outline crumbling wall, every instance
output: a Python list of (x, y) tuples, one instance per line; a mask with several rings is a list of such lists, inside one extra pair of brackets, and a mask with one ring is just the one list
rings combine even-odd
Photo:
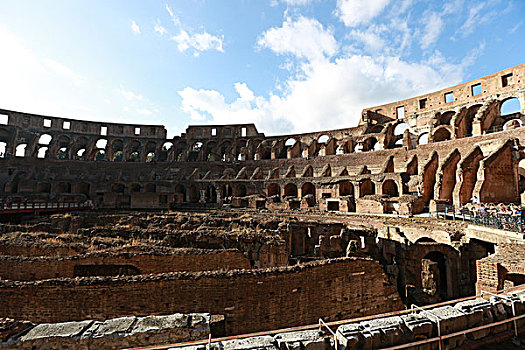
[(87, 319), (103, 320), (108, 318), (135, 315), (164, 314), (174, 312), (206, 312), (225, 315), (226, 334), (234, 334), (286, 327), (317, 322), (319, 317), (330, 320), (367, 315), (401, 309), (403, 305), (397, 293), (392, 287), (383, 285), (386, 277), (380, 265), (371, 259), (363, 258), (344, 258), (289, 267), (264, 270), (250, 270), (225, 272), (175, 273), (126, 277), (61, 279), (33, 282), (0, 282), (0, 315), (37, 322), (60, 322)]

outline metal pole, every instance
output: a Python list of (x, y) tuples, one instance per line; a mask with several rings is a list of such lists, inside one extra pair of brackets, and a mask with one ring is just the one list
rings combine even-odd
[[(511, 307), (513, 315), (513, 317), (516, 317), (515, 308), (515, 300), (514, 300), (509, 297), (505, 295), (501, 295), (492, 293), (487, 291), (481, 291), (481, 295), (486, 294), (492, 295), (493, 296), (497, 298), (500, 298), (511, 302)], [(516, 339), (518, 336), (518, 331), (517, 327), (516, 320), (513, 321), (514, 327), (514, 331)]]

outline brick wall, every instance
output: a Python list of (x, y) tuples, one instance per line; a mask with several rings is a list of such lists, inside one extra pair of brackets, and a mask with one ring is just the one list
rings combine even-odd
[(74, 267), (78, 265), (131, 265), (139, 269), (142, 274), (153, 274), (183, 271), (202, 271), (226, 269), (240, 269), (251, 268), (248, 260), (240, 251), (232, 250), (217, 251), (203, 250), (184, 250), (179, 254), (155, 254), (123, 253), (117, 254), (106, 253), (79, 255), (65, 258), (42, 257), (38, 258), (31, 258), (0, 256), (0, 279), (24, 281), (58, 278), (74, 278)]
[(328, 320), (356, 317), (400, 309), (404, 307), (397, 292), (389, 285), (385, 285), (386, 277), (378, 262), (365, 258), (343, 258), (300, 265), (262, 270), (250, 270), (223, 272), (178, 273), (127, 277), (62, 279), (34, 282), (0, 282), (0, 316), (39, 322), (60, 322), (72, 320), (94, 319), (98, 320), (129, 315), (166, 314), (176, 312), (206, 312), (225, 315), (227, 335), (316, 323), (319, 317)]

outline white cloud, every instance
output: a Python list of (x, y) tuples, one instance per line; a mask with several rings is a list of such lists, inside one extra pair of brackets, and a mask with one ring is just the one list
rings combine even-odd
[(305, 5), (311, 2), (311, 0), (281, 0), (285, 3), (289, 5)]
[(198, 90), (188, 87), (178, 92), (182, 99), (182, 109), (196, 121), (220, 124), (254, 122), (263, 131), (272, 133), (303, 132), (356, 126), (363, 108), (414, 96), (423, 92), (429, 92), (459, 83), (463, 79), (465, 67), (472, 63), (473, 56), (456, 64), (449, 63), (439, 52), (435, 52), (430, 61), (409, 62), (394, 56), (369, 56), (356, 54), (336, 59), (332, 62), (325, 60), (317, 60), (306, 64), (302, 77), (292, 77), (287, 80), (280, 96), (272, 93), (267, 97), (255, 96), (245, 83), (234, 84), (239, 97), (229, 104), (222, 94), (214, 90)]
[(444, 27), (444, 22), (440, 14), (435, 12), (431, 12), (424, 15), (424, 21), (425, 25), (424, 27), (423, 34), (420, 40), (420, 44), (422, 49), (426, 49), (434, 44), (438, 39), (441, 34)]
[(335, 12), (336, 16), (347, 26), (352, 27), (366, 23), (381, 13), (388, 4), (389, 4), (390, 0), (337, 0), (337, 4)]
[(154, 114), (154, 112), (146, 108), (140, 108), (136, 110), (137, 113), (143, 115), (149, 116)]
[(487, 12), (483, 12), (483, 9), (485, 9), (488, 3), (484, 3), (482, 2), (470, 8), (468, 17), (462, 26), (458, 30), (456, 33), (459, 33), (462, 37), (466, 37), (473, 33), (476, 27), (480, 25), (488, 23), (490, 20), (496, 16), (496, 13), (492, 11)]
[(131, 24), (131, 29), (135, 34), (139, 34), (141, 33), (140, 28), (134, 20), (133, 20)]
[(173, 12), (167, 4), (166, 3), (165, 7), (170, 16), (170, 17), (174, 17), (174, 13)]
[(352, 39), (363, 44), (364, 47), (367, 52), (377, 53), (385, 50), (387, 45), (386, 41), (382, 38), (381, 34), (384, 32), (384, 28), (375, 26), (371, 26), (365, 30), (352, 30), (348, 36)]
[(46, 58), (41, 61), (45, 67), (51, 70), (55, 73), (59, 75), (67, 78), (73, 80), (76, 85), (80, 85), (84, 83), (85, 79), (81, 76), (62, 64), (61, 64), (54, 60)]
[(159, 23), (157, 23), (154, 28), (155, 32), (159, 33), (161, 36), (167, 33), (167, 29), (164, 27)]
[(189, 34), (186, 30), (181, 29), (179, 34), (172, 37), (171, 39), (177, 42), (179, 51), (183, 52), (190, 48), (192, 48), (198, 51), (216, 50), (220, 52), (224, 52), (223, 47), (223, 38), (216, 36), (210, 34), (206, 32), (194, 34)]
[(289, 16), (283, 23), (282, 27), (272, 28), (264, 32), (257, 42), (257, 46), (268, 48), (278, 54), (292, 54), (300, 58), (305, 58), (309, 60), (317, 60), (326, 57), (330, 57), (337, 53), (338, 49), (338, 45), (331, 31), (323, 28), (322, 24), (316, 20), (303, 17), (299, 17), (295, 22)]
[(128, 90), (125, 90), (121, 85), (119, 90), (120, 92), (120, 93), (126, 100), (131, 101), (139, 101), (143, 100), (143, 96), (140, 95)]

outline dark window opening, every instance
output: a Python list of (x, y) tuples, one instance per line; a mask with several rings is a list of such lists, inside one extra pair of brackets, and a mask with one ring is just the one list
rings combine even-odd
[(454, 97), (453, 92), (447, 92), (449, 93), (445, 93), (444, 98), (445, 96), (445, 103), (449, 103), (454, 101)]
[(427, 99), (425, 98), (420, 100), (419, 101), (419, 108), (421, 109), (425, 109), (427, 106)]
[(479, 83), (472, 86), (472, 96), (474, 96), (478, 95), (482, 93), (481, 86), (481, 84)]
[(502, 78), (502, 87), (504, 87), (509, 86), (512, 82), (512, 73), (508, 73), (510, 74), (503, 75)]

